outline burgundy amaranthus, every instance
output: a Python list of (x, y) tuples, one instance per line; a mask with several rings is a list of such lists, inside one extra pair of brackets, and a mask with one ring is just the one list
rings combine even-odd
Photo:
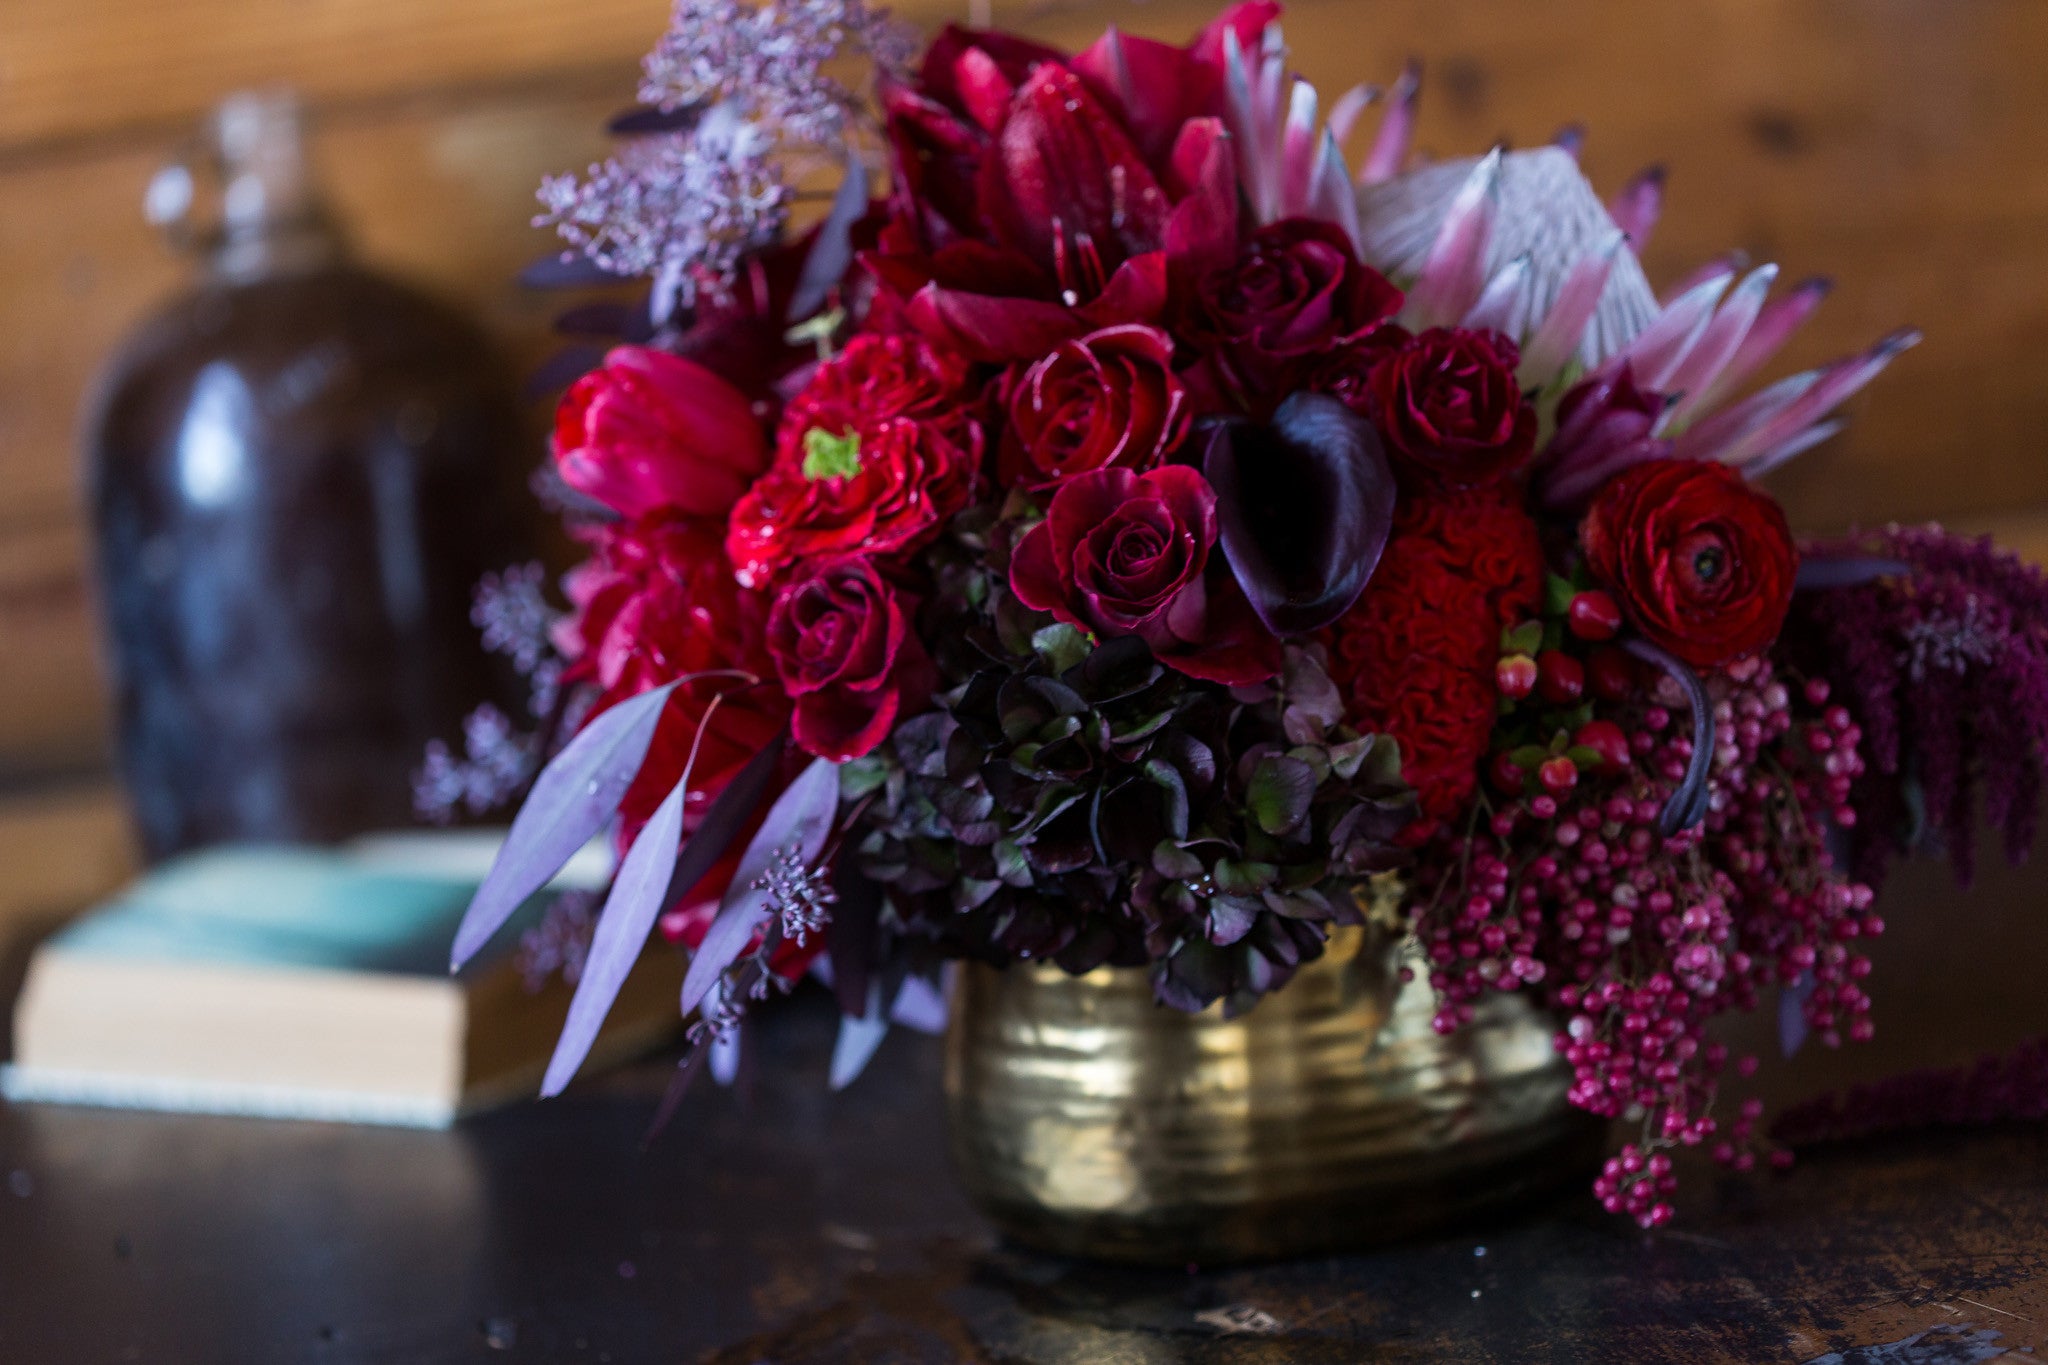
[(1986, 1054), (1969, 1066), (1916, 1070), (1787, 1108), (1772, 1126), (1772, 1137), (1790, 1146), (1802, 1147), (1884, 1133), (1935, 1127), (1979, 1126), (2015, 1120), (2032, 1121), (2048, 1120), (2048, 1035), (2027, 1041), (2007, 1054)]
[(2028, 856), (2037, 829), (2042, 765), (2048, 758), (2048, 577), (1983, 539), (1955, 538), (1932, 526), (1878, 531), (1808, 548), (1813, 561), (1868, 559), (1884, 573), (1858, 585), (1804, 593), (1796, 602), (1782, 644), (1804, 667), (1830, 679), (1863, 726), (1867, 773), (1851, 794), (1857, 822), (1855, 871), (1863, 881), (1878, 884), (1891, 860), (1922, 846), (1945, 849), (1965, 885), (1973, 877), (1980, 792), (1983, 818), (2002, 833), (2007, 856), (2016, 863)]

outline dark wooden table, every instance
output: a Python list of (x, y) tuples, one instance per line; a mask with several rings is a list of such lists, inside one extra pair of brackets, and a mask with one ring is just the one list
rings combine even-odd
[(640, 1146), (667, 1069), (658, 1061), (605, 1078), (558, 1102), (518, 1106), (444, 1134), (0, 1105), (0, 1360), (9, 1365), (80, 1365), (87, 1362), (429, 1362), (489, 1359), (799, 1365), (825, 1361), (1110, 1365), (1164, 1362), (1838, 1362), (1842, 1365), (1948, 1365), (2048, 1347), (2048, 1127), (1888, 1139), (1811, 1158), (1789, 1178), (1698, 1179), (1678, 1229), (1647, 1236), (1600, 1216), (1579, 1196), (1511, 1221), (1356, 1257), (1213, 1273), (1138, 1273), (1043, 1258), (999, 1247), (958, 1194), (944, 1156), (935, 1044), (894, 1036), (859, 1086), (834, 1097), (822, 1085), (830, 1025), (818, 1002), (799, 998), (766, 1025), (764, 1073), (748, 1099), (704, 1089), (649, 1152)]

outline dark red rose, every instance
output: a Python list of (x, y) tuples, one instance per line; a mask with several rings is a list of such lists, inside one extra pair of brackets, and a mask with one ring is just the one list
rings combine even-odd
[(1350, 344), (1399, 308), (1404, 296), (1379, 273), (1359, 262), (1344, 231), (1332, 223), (1290, 218), (1265, 227), (1244, 242), (1234, 260), (1205, 272), (1196, 283), (1188, 337), (1211, 351), (1239, 387), (1277, 400), (1293, 390), (1317, 360)]
[(1031, 529), (1017, 546), (1011, 566), (1011, 586), (1023, 604), (1104, 637), (1138, 635), (1161, 661), (1188, 675), (1233, 685), (1264, 680), (1278, 671), (1282, 657), (1278, 641), (1258, 621), (1214, 548), (1219, 535), (1215, 494), (1199, 473), (1185, 466), (1167, 466), (1141, 474), (1114, 467), (1076, 476), (1059, 485), (1044, 521)]
[(1799, 559), (1785, 517), (1777, 502), (1750, 487), (1738, 472), (1720, 463), (1657, 459), (1632, 466), (1600, 489), (1580, 526), (1580, 540), (1593, 575), (1613, 590), (1630, 622), (1651, 641), (1694, 668), (1713, 668), (1761, 651), (1777, 638), (1790, 602)]
[(765, 586), (803, 558), (861, 553), (885, 557), (908, 553), (929, 541), (972, 496), (983, 447), (983, 432), (971, 416), (964, 363), (943, 357), (913, 336), (863, 336), (816, 374), (785, 415), (773, 464), (732, 510), (726, 543), (732, 566), (742, 585)]
[(1475, 486), (1508, 474), (1526, 462), (1533, 451), (1537, 422), (1533, 406), (1525, 404), (1513, 374), (1519, 361), (1518, 347), (1507, 337), (1492, 332), (1434, 328), (1409, 338), (1374, 370), (1368, 384), (1370, 416), (1385, 437), (1389, 452), (1404, 469), (1443, 486)]
[[(697, 677), (677, 688), (662, 718), (648, 756), (622, 807), (630, 824), (645, 820), (680, 778), (699, 729), (706, 726), (692, 778), (694, 811), (779, 732), (788, 715), (788, 706), (774, 686), (745, 686), (746, 678), (771, 679), (774, 673), (763, 642), (767, 599), (736, 584), (714, 523), (666, 516), (611, 524), (595, 532), (595, 553), (565, 580), (574, 613), (556, 632), (556, 645), (570, 661), (566, 681), (594, 681), (602, 690), (593, 715), (629, 697), (683, 677)], [(713, 712), (710, 702), (723, 692), (726, 698)]]
[(936, 681), (936, 672), (911, 627), (909, 605), (866, 558), (848, 557), (805, 564), (780, 587), (768, 621), (768, 647), (785, 690), (795, 702), (793, 737), (808, 752), (837, 762), (864, 756), (885, 738), (899, 718), (927, 704)]
[(1007, 382), (1008, 423), (1000, 448), (998, 470), (1004, 484), (1038, 489), (1082, 473), (1115, 465), (1141, 471), (1154, 467), (1185, 438), (1188, 422), (1187, 394), (1172, 370), (1172, 338), (1155, 328), (1133, 325), (1105, 329), (1063, 344), (1031, 366), (1014, 369)]
[(642, 517), (668, 508), (699, 516), (723, 517), (767, 463), (767, 446), (760, 422), (747, 396), (704, 366), (665, 352), (627, 345), (612, 350), (601, 367), (576, 380), (557, 408), (553, 453), (565, 483), (628, 517)]
[(1379, 365), (1406, 344), (1409, 334), (1397, 325), (1382, 322), (1355, 340), (1339, 347), (1323, 357), (1306, 377), (1306, 389), (1334, 397), (1359, 414), (1370, 419), (1372, 415), (1370, 382)]

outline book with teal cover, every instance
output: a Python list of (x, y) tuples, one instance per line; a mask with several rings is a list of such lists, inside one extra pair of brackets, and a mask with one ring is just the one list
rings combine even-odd
[[(10, 1098), (439, 1126), (463, 1112), (531, 1090), (546, 1059), (547, 1017), (566, 1008), (567, 988), (557, 981), (536, 998), (522, 984), (510, 956), (551, 898), (547, 891), (531, 899), (458, 980), (448, 974), (450, 942), (500, 836), (489, 832), (381, 836), (339, 849), (241, 845), (191, 853), (161, 865), (41, 945), (16, 1010), (16, 1063), (0, 1070), (0, 1091)], [(673, 1030), (680, 973), (673, 952), (649, 954), (655, 968), (635, 975), (613, 1011), (612, 1057)], [(572, 862), (550, 891), (602, 886), (610, 858), (594, 848)]]
[[(346, 853), (292, 848), (248, 847), (207, 850), (180, 858), (158, 868), (55, 936), (51, 944), (68, 953), (115, 957), (430, 975), (448, 972), (448, 944), (475, 887), (470, 881), (382, 871)], [(520, 926), (511, 926), (500, 943), (516, 941)], [(521, 914), (530, 919), (536, 908), (531, 903)]]

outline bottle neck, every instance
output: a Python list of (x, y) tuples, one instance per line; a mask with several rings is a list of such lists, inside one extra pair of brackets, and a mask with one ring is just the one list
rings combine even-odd
[[(346, 255), (344, 238), (318, 192), (308, 164), (302, 115), (297, 99), (287, 90), (241, 92), (226, 98), (208, 121), (193, 160), (167, 167), (152, 187), (151, 217), (199, 255), (209, 278), (231, 282), (324, 269), (340, 262)], [(195, 185), (203, 178), (218, 197), (198, 204)]]
[(330, 218), (316, 209), (304, 215), (250, 227), (240, 231), (224, 231), (205, 249), (204, 270), (209, 279), (227, 283), (245, 283), (255, 279), (315, 272), (341, 263), (348, 256), (345, 239)]

